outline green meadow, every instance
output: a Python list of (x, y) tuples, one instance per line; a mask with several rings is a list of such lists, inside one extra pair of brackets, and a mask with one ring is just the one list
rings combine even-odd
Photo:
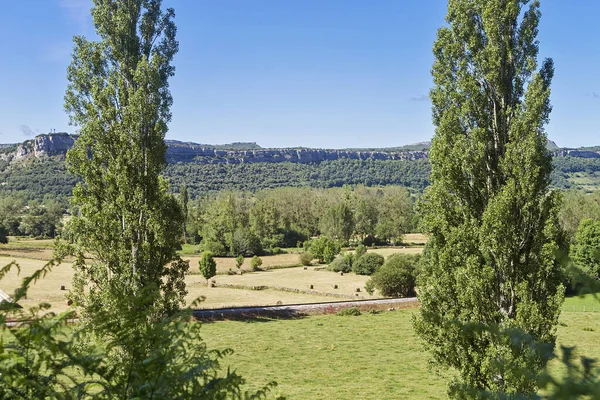
[[(226, 321), (207, 323), (203, 326), (205, 340), (210, 348), (231, 348), (235, 353), (222, 360), (222, 366), (238, 370), (247, 380), (249, 388), (256, 388), (270, 381), (278, 381), (277, 392), (290, 399), (439, 399), (446, 398), (446, 383), (452, 373), (441, 371), (435, 372), (428, 369), (429, 357), (414, 334), (411, 322), (415, 309), (405, 309), (374, 314), (364, 313), (358, 316), (321, 315), (289, 320), (277, 320), (259, 319), (243, 322), (237, 321)], [(564, 311), (561, 316), (558, 328), (558, 345), (577, 346), (579, 354), (600, 359), (600, 315), (596, 313), (570, 312)], [(550, 369), (559, 374), (563, 371), (558, 360), (552, 360)]]

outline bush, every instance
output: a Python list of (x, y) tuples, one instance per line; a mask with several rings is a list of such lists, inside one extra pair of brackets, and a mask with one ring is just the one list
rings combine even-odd
[(359, 258), (367, 252), (367, 248), (365, 245), (361, 244), (356, 247), (354, 255), (355, 255), (355, 259), (357, 259)]
[(357, 259), (354, 263), (352, 268), (354, 272), (358, 275), (370, 275), (374, 273), (383, 265), (385, 260), (384, 257), (379, 254), (375, 253), (366, 253)]
[(343, 309), (336, 313), (336, 315), (341, 316), (359, 316), (361, 315), (361, 311), (358, 308), (354, 307), (349, 307), (351, 308), (347, 308)]
[(253, 271), (255, 271), (259, 270), (261, 265), (262, 265), (262, 259), (259, 257), (255, 255), (251, 260), (250, 265)]
[(394, 254), (389, 257), (381, 268), (373, 274), (370, 280), (366, 283), (365, 288), (369, 294), (373, 293), (376, 288), (384, 297), (410, 297), (415, 296), (415, 287), (417, 267), (419, 256), (406, 255), (402, 254)]
[(303, 251), (299, 256), (300, 263), (305, 266), (310, 266), (313, 259), (313, 257), (311, 253), (307, 251)]
[(238, 255), (236, 258), (236, 266), (239, 270), (243, 264), (244, 260), (244, 257), (242, 255)]
[(327, 237), (326, 236), (322, 236), (317, 239), (315, 239), (310, 242), (309, 249), (310, 253), (321, 263), (331, 263), (334, 259), (336, 255), (340, 252), (341, 248), (339, 245)]
[(354, 256), (350, 253), (346, 253), (348, 254), (341, 255), (334, 259), (329, 265), (328, 269), (335, 272), (342, 272), (346, 273), (352, 271), (352, 265)]

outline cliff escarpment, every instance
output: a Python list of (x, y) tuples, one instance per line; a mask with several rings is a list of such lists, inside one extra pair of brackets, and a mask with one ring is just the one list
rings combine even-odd
[[(167, 150), (166, 159), (169, 164), (185, 163), (204, 164), (213, 164), (274, 163), (287, 162), (305, 164), (316, 164), (326, 161), (334, 161), (343, 159), (356, 160), (373, 160), (382, 161), (391, 160), (414, 161), (428, 158), (428, 143), (421, 143), (417, 151), (413, 145), (402, 148), (376, 149), (346, 149), (282, 148), (270, 149), (262, 148), (255, 143), (234, 143), (227, 145), (209, 145), (171, 140), (167, 140)], [(64, 156), (76, 140), (78, 136), (65, 133), (51, 133), (37, 136), (20, 144), (6, 145), (0, 148), (0, 158), (6, 161), (21, 160), (31, 158), (41, 158), (55, 156)], [(600, 151), (593, 149), (556, 149), (552, 151), (554, 157), (600, 158)]]

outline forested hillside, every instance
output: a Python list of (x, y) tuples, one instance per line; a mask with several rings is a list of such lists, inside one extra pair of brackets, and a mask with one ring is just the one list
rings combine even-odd
[[(277, 187), (315, 187), (316, 188), (342, 187), (344, 185), (386, 186), (386, 185), (402, 185), (417, 193), (429, 185), (430, 168), (427, 157), (427, 143), (402, 148), (325, 150), (322, 149), (263, 149), (255, 143), (234, 143), (220, 146), (197, 145), (172, 141), (169, 144), (168, 165), (163, 175), (168, 178), (175, 191), (184, 182), (193, 198), (224, 189), (251, 191)], [(20, 145), (7, 146), (0, 161), (0, 193), (19, 192), (29, 199), (43, 200), (46, 195), (65, 203), (77, 179), (66, 172), (64, 155), (70, 142), (56, 142), (56, 136), (64, 140), (66, 134), (56, 135), (54, 142), (48, 142), (49, 134), (38, 141), (29, 141)], [(573, 188), (590, 192), (600, 187), (600, 156), (595, 157), (595, 149), (554, 150), (553, 186), (561, 189)], [(293, 161), (285, 161), (284, 156)]]

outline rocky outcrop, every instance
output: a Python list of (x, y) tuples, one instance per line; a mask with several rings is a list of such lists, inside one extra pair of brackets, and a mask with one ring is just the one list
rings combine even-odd
[[(324, 149), (298, 148), (263, 149), (255, 143), (236, 143), (229, 145), (212, 146), (188, 142), (168, 140), (166, 158), (169, 163), (185, 163), (190, 162), (202, 164), (221, 163), (237, 164), (242, 163), (272, 163), (287, 162), (308, 164), (341, 159), (372, 160), (404, 160), (409, 161), (428, 158), (429, 151), (421, 146), (412, 145), (405, 148), (397, 148), (370, 150), (360, 149), (346, 149), (342, 150)], [(17, 145), (9, 145), (11, 150), (7, 146), (0, 154), (0, 158), (7, 161), (24, 159), (31, 157), (41, 158), (51, 156), (64, 156), (69, 148), (71, 148), (78, 136), (65, 133), (53, 133), (41, 135)], [(552, 152), (555, 157), (567, 156), (589, 158), (600, 158), (600, 151), (596, 151), (581, 149), (559, 149)]]
[(190, 143), (185, 146), (179, 145), (173, 146), (168, 143), (167, 155), (167, 162), (172, 163), (182, 162), (209, 163), (255, 163), (259, 162), (274, 163), (282, 162), (305, 163), (319, 163), (325, 161), (343, 159), (341, 158), (363, 160), (415, 160), (429, 157), (427, 151), (404, 151), (392, 152), (380, 151), (346, 150), (310, 149), (304, 148), (296, 149), (292, 148), (247, 150), (225, 150), (199, 146)]
[(16, 150), (12, 153), (6, 153), (4, 158), (9, 160), (13, 159), (17, 160), (31, 157), (40, 158), (50, 156), (65, 155), (68, 150), (72, 147), (78, 135), (72, 135), (65, 133), (52, 133), (54, 134), (37, 135), (34, 139), (25, 141), (17, 146)]
[(600, 151), (583, 150), (573, 149), (560, 149), (553, 152), (553, 156), (563, 157), (567, 156), (583, 158), (600, 158)]

